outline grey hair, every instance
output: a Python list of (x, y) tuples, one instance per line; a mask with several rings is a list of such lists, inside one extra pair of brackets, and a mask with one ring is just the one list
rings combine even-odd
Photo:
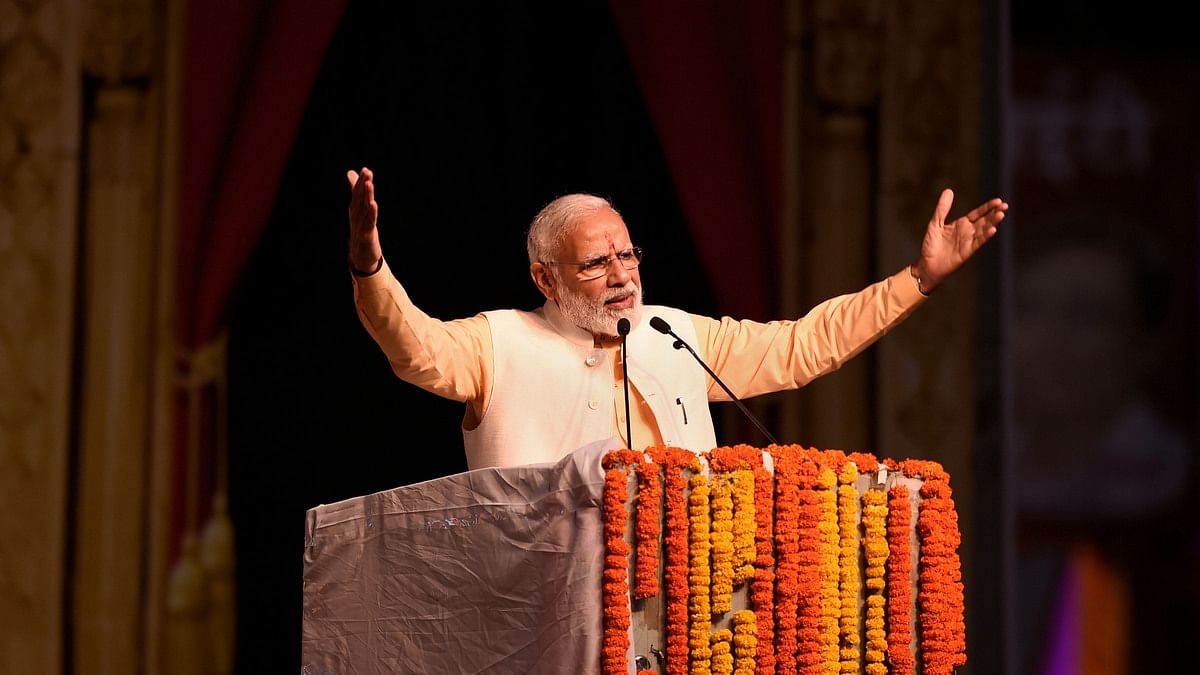
[(559, 197), (548, 204), (535, 216), (529, 228), (527, 238), (527, 251), (530, 263), (551, 261), (575, 225), (588, 216), (603, 210), (609, 210), (620, 215), (607, 199), (594, 195), (582, 193), (575, 193)]

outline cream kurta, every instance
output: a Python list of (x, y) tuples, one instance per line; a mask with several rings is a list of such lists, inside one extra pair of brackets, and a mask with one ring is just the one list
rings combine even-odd
[[(924, 300), (907, 268), (854, 294), (835, 297), (820, 304), (799, 320), (763, 322), (689, 315), (699, 340), (694, 349), (739, 398), (797, 388), (840, 367), (901, 321)], [(483, 315), (449, 321), (433, 319), (415, 306), (386, 264), (373, 276), (354, 278), (356, 305), (361, 322), (386, 354), (395, 373), (404, 380), (443, 397), (468, 404), (463, 428), (474, 429), (488, 410), (494, 375), (492, 339), (488, 321)], [(662, 443), (661, 432), (641, 393), (630, 391), (631, 430), (639, 446)], [(618, 355), (619, 341), (596, 341), (596, 347), (608, 350), (614, 369), (612, 436), (625, 436), (623, 383)], [(708, 383), (709, 401), (729, 400), (716, 381)]]

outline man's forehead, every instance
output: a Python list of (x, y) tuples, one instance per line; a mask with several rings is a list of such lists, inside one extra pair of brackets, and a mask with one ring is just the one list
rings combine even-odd
[(566, 240), (567, 245), (574, 253), (582, 258), (594, 255), (604, 255), (614, 248), (618, 250), (630, 246), (630, 239), (627, 227), (621, 217), (615, 212), (605, 209), (583, 219), (573, 227)]

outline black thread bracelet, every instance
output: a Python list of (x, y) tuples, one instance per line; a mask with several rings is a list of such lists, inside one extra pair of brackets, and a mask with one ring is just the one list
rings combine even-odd
[(360, 278), (372, 276), (380, 271), (382, 267), (384, 259), (382, 254), (378, 259), (372, 271), (368, 272), (362, 272), (355, 268), (352, 262), (349, 263), (350, 270), (353, 275)]

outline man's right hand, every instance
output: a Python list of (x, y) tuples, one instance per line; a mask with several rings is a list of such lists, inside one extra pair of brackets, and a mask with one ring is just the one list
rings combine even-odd
[(353, 270), (366, 274), (375, 271), (382, 257), (382, 252), (377, 229), (378, 207), (374, 197), (373, 172), (365, 167), (359, 172), (350, 169), (346, 175), (352, 189), (352, 195), (348, 211), (350, 227), (349, 250), (349, 262)]

